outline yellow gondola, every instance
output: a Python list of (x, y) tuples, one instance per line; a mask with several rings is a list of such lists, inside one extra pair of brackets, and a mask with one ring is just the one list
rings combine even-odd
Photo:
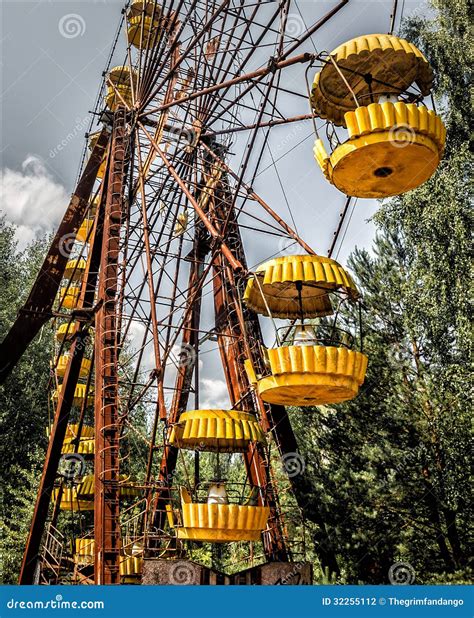
[[(73, 404), (80, 407), (83, 403), (86, 395), (86, 384), (77, 384), (75, 388), (74, 396), (73, 400)], [(52, 397), (54, 403), (57, 403), (59, 394), (61, 393), (62, 388), (62, 384), (59, 384), (57, 390), (53, 392)], [(87, 405), (92, 405), (94, 402), (94, 396), (90, 389), (88, 397)]]
[(240, 452), (246, 450), (251, 442), (265, 442), (265, 437), (263, 431), (256, 417), (250, 413), (232, 410), (196, 410), (182, 413), (179, 422), (172, 427), (170, 434), (170, 443), (178, 448), (216, 452)]
[(351, 299), (355, 299), (359, 296), (357, 289), (352, 279), (345, 269), (334, 260), (316, 255), (295, 255), (276, 258), (269, 261), (256, 268), (255, 272), (248, 281), (244, 297), (245, 302), (253, 311), (265, 315), (269, 312), (272, 317), (292, 319), (300, 317), (302, 312), (306, 318), (313, 318), (332, 314), (333, 310), (329, 296), (330, 292), (340, 290)]
[[(125, 555), (122, 549), (119, 559), (119, 565), (120, 575), (122, 579), (122, 583), (135, 583), (141, 576), (143, 565), (143, 559), (142, 555)], [(74, 563), (80, 567), (92, 566), (94, 564), (95, 550), (95, 540), (92, 538), (83, 538), (75, 539)]]
[[(141, 496), (142, 492), (141, 488), (132, 483), (127, 475), (120, 475), (119, 479), (120, 497), (123, 498), (127, 498)], [(94, 496), (95, 490), (95, 481), (93, 475), (88, 475), (83, 477), (81, 482), (77, 485), (77, 494), (80, 499), (90, 499)]]
[[(94, 432), (94, 427), (83, 425), (81, 429), (81, 435), (77, 446), (75, 442), (78, 436), (79, 426), (78, 424), (68, 424), (61, 452), (64, 454), (76, 453), (84, 456), (93, 455), (95, 447)], [(49, 438), (51, 431), (51, 427), (48, 427), (46, 433)]]
[[(78, 497), (77, 491), (76, 487), (63, 487), (61, 492), (60, 509), (63, 511), (90, 511), (94, 510), (94, 501), (90, 499), (83, 499)], [(59, 489), (55, 488), (52, 492), (52, 499), (54, 503), (58, 499)]]
[[(382, 198), (404, 193), (424, 183), (434, 173), (443, 155), (446, 133), (443, 122), (437, 114), (420, 103), (421, 98), (429, 95), (433, 79), (433, 72), (425, 57), (412, 43), (394, 36), (377, 34), (359, 37), (342, 45), (332, 52), (314, 81), (310, 101), (317, 115), (335, 125), (347, 127), (348, 139), (328, 153), (322, 140), (317, 138), (314, 149), (315, 157), (327, 180), (347, 195), (365, 198)], [(412, 84), (416, 85), (421, 94), (413, 98), (406, 92)], [(405, 98), (418, 103), (405, 102)]]
[(179, 539), (215, 543), (243, 541), (255, 541), (259, 540), (262, 532), (266, 527), (270, 511), (268, 506), (253, 506), (233, 504), (203, 503), (193, 503), (187, 489), (181, 487), (182, 526), (177, 528), (177, 535)]
[(161, 7), (155, 0), (133, 0), (130, 6), (127, 15), (128, 24), (129, 24), (127, 33), (128, 37), (128, 42), (132, 45), (140, 49), (150, 49), (157, 46), (160, 40), (161, 34), (161, 16), (162, 12)]
[(91, 243), (91, 231), (94, 224), (94, 219), (90, 218), (86, 218), (82, 223), (76, 235), (76, 240), (80, 242), (87, 243)]
[(72, 322), (68, 323), (60, 324), (56, 331), (55, 335), (57, 342), (63, 342), (64, 340), (69, 341), (73, 338), (78, 329), (78, 322)]
[(93, 538), (76, 538), (75, 541), (75, 545), (74, 560), (75, 564), (81, 566), (92, 565), (94, 564), (95, 542)]
[(267, 375), (258, 375), (248, 359), (245, 364), (249, 379), (257, 388), (259, 394), (265, 402), (289, 406), (306, 406), (338, 403), (352, 399), (357, 395), (360, 387), (364, 382), (368, 359), (363, 353), (343, 347), (314, 345), (291, 345), (265, 350), (269, 370)]
[(68, 287), (64, 287), (60, 289), (59, 296), (59, 302), (62, 308), (71, 310), (77, 307), (81, 292), (81, 288), (75, 285), (69, 285)]
[(428, 180), (436, 170), (443, 155), (446, 136), (446, 129), (440, 117), (433, 111), (422, 105), (408, 104), (398, 101), (371, 104), (346, 113), (345, 117), (349, 139), (337, 147), (332, 153), (328, 154), (321, 139), (316, 140), (314, 151), (315, 157), (327, 180), (345, 194), (352, 196), (366, 198), (382, 198), (404, 193), (419, 186)]
[(77, 259), (73, 259), (68, 261), (64, 272), (64, 278), (73, 281), (78, 281), (82, 280), (86, 267), (86, 261), (82, 258)]
[[(69, 354), (63, 354), (57, 359), (56, 368), (56, 375), (60, 378), (64, 377), (69, 360)], [(84, 358), (81, 363), (80, 372), (80, 377), (85, 378), (89, 375), (91, 368), (91, 362), (88, 358)]]
[(107, 85), (107, 93), (105, 97), (105, 103), (112, 111), (116, 110), (118, 106), (123, 106), (132, 107), (133, 103), (133, 89), (136, 89), (137, 83), (137, 74), (135, 70), (131, 70), (126, 66), (117, 66), (109, 71), (108, 80), (112, 83)]

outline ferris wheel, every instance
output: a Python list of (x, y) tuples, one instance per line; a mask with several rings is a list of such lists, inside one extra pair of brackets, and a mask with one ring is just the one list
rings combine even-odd
[[(292, 516), (304, 517), (305, 474), (287, 409), (336, 404), (355, 398), (363, 384), (368, 362), (360, 326), (361, 298), (349, 272), (331, 257), (353, 198), (380, 198), (400, 194), (422, 184), (434, 173), (442, 157), (446, 131), (430, 97), (433, 73), (426, 59), (413, 44), (390, 34), (369, 34), (343, 43), (334, 50), (316, 50), (314, 35), (340, 13), (349, 0), (343, 0), (296, 35), (290, 27), (290, 2), (253, 2), (230, 0), (134, 0), (126, 5), (101, 88), (78, 183), (26, 304), (1, 347), (4, 380), (38, 331), (49, 321), (55, 350), (51, 360), (49, 444), (19, 583), (203, 583), (205, 576), (195, 568), (197, 549), (212, 546), (213, 563), (206, 577), (236, 577), (250, 568), (278, 564), (277, 577), (295, 584), (293, 562), (305, 562)], [(314, 176), (321, 174), (347, 198), (327, 256), (321, 256), (254, 188), (273, 127), (305, 122), (314, 127)], [(254, 233), (265, 240), (258, 252), (267, 256), (257, 265), (250, 264), (244, 246)], [(203, 376), (212, 386), (212, 375), (222, 375), (227, 396), (202, 392)], [(303, 95), (287, 83), (292, 67), (301, 67)], [(292, 116), (292, 100), (306, 96), (307, 113)], [(318, 555), (324, 568), (335, 569), (324, 547)], [(355, 317), (350, 331), (339, 318), (347, 310)], [(237, 165), (233, 148), (237, 142), (244, 153)], [(238, 567), (226, 572), (225, 555)], [(295, 475), (287, 464), (301, 468)]]

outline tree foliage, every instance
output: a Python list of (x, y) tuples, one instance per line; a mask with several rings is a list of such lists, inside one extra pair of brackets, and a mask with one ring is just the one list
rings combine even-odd
[[(332, 410), (314, 410), (302, 419), (295, 410), (293, 417), (299, 430), (314, 490), (313, 501), (322, 506), (332, 547), (336, 550), (341, 572), (348, 582), (386, 583), (390, 566), (399, 560), (411, 563), (419, 583), (468, 580), (468, 530), (472, 513), (468, 496), (469, 470), (469, 420), (471, 403), (469, 361), (472, 340), (470, 328), (472, 197), (470, 178), (472, 167), (468, 144), (471, 115), (468, 92), (469, 46), (468, 3), (463, 0), (450, 1), (434, 0), (436, 15), (432, 22), (418, 16), (406, 22), (403, 34), (423, 50), (436, 72), (435, 96), (449, 131), (445, 156), (436, 174), (420, 188), (383, 203), (375, 218), (378, 230), (372, 253), (356, 250), (349, 261), (364, 298), (364, 327), (369, 366), (366, 382), (358, 399)], [(345, 315), (349, 325), (355, 316)]]

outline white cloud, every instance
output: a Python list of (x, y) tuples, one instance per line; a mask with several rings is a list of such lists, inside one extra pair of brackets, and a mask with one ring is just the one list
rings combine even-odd
[(5, 215), (7, 220), (17, 226), (17, 239), (21, 250), (36, 237), (52, 231), (61, 219), (67, 207), (69, 200), (69, 196), (63, 186), (55, 182), (41, 159), (33, 155), (28, 155), (22, 164), (22, 171), (17, 171), (6, 168), (1, 171), (0, 184), (0, 212)]
[(228, 394), (227, 386), (224, 380), (204, 378), (200, 380), (200, 409), (228, 409), (230, 406), (230, 402)]

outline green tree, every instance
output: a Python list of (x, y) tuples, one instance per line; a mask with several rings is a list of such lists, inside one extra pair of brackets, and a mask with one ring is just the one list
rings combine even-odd
[[(17, 580), (21, 557), (33, 509), (46, 441), (45, 429), (48, 423), (48, 395), (47, 387), (50, 370), (50, 335), (43, 332), (34, 341), (17, 366), (14, 373), (0, 389), (0, 459), (2, 463), (0, 475), (1, 481), (0, 505), (1, 549), (1, 582), (14, 584)], [(15, 318), (19, 306), (24, 302), (44, 256), (46, 241), (42, 240), (33, 243), (22, 252), (18, 252), (15, 237), (15, 228), (0, 218), (0, 341), (4, 337)]]
[[(315, 504), (323, 512), (332, 544), (337, 547), (342, 572), (350, 582), (386, 583), (388, 570), (395, 561), (407, 561), (415, 568), (417, 581), (464, 581), (469, 570), (467, 549), (469, 522), (472, 514), (468, 500), (470, 380), (469, 361), (471, 343), (470, 320), (472, 200), (469, 128), (472, 120), (468, 84), (470, 59), (468, 2), (434, 0), (435, 19), (413, 18), (406, 23), (402, 34), (418, 45), (436, 70), (435, 97), (449, 131), (445, 156), (436, 174), (420, 188), (383, 203), (376, 217), (378, 232), (372, 256), (366, 251), (355, 251), (349, 262), (365, 299), (364, 326), (369, 365), (366, 382), (358, 399), (333, 409), (293, 414), (314, 489), (307, 508)], [(356, 319), (350, 314), (344, 317), (349, 325)]]

